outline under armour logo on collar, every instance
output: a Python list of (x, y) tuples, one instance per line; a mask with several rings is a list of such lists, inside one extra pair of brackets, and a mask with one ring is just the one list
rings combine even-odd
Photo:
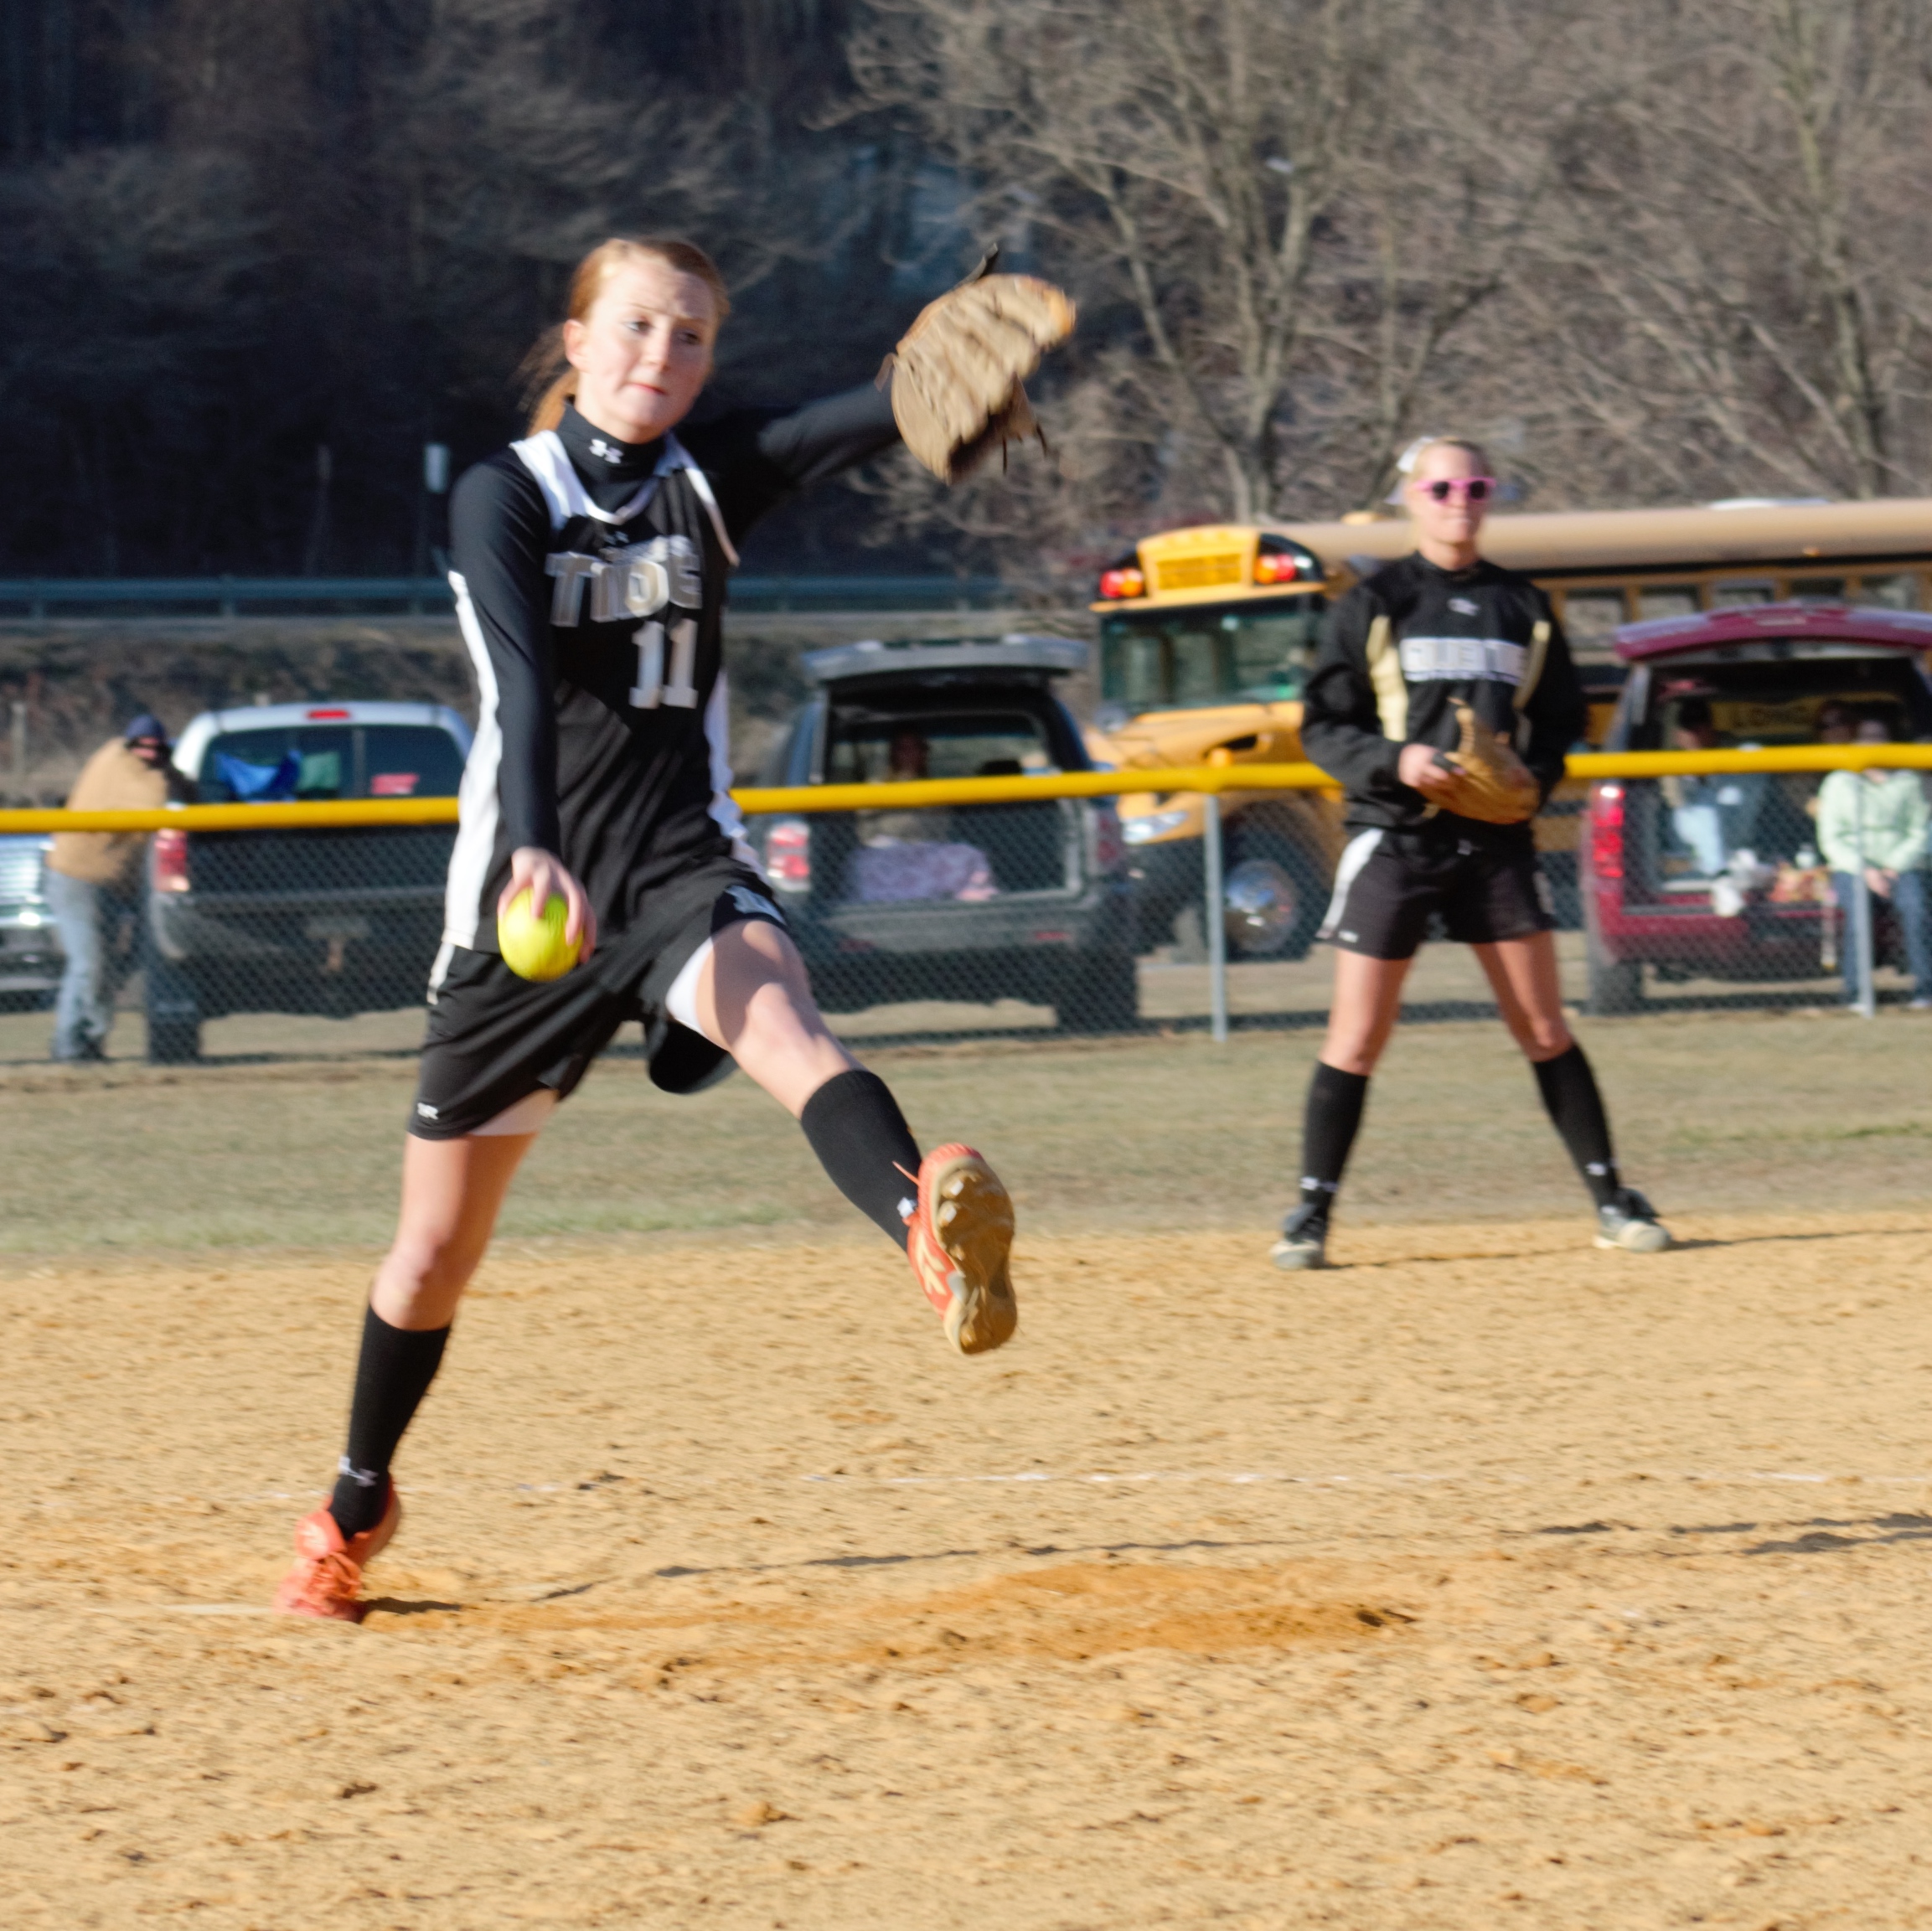
[(601, 437), (593, 437), (589, 445), (591, 452), (613, 465), (622, 460), (622, 453), (621, 448), (607, 442)]

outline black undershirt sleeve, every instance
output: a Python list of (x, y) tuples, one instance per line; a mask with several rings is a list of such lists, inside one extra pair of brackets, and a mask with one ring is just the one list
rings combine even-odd
[(1332, 610), (1324, 628), (1315, 663), (1304, 688), (1301, 739), (1305, 756), (1356, 796), (1396, 796), (1405, 789), (1396, 777), (1402, 746), (1391, 741), (1383, 733), (1366, 663), (1366, 637), (1380, 607), (1362, 588), (1347, 594)]
[(1523, 714), (1530, 726), (1522, 762), (1538, 783), (1543, 803), (1564, 776), (1566, 754), (1585, 736), (1588, 719), (1588, 701), (1577, 674), (1563, 627), (1539, 593), (1537, 617), (1551, 623), (1551, 635), (1542, 674)]
[(471, 468), (457, 484), (451, 501), (452, 563), (468, 586), (498, 689), (497, 715), (504, 743), (497, 786), (509, 848), (535, 847), (554, 854), (560, 850), (555, 682), (549, 616), (550, 581), (545, 567), (551, 533), (541, 490), (514, 456), (505, 454)]
[(757, 520), (791, 494), (866, 461), (896, 445), (900, 436), (891, 405), (890, 389), (869, 383), (795, 409), (739, 410), (678, 430), (679, 437), (711, 479), (727, 529), (735, 541)]

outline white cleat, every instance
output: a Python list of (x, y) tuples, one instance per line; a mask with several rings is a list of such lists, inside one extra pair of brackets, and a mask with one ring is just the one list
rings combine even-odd
[(1641, 1254), (1661, 1252), (1672, 1245), (1672, 1237), (1644, 1195), (1634, 1189), (1624, 1188), (1615, 1200), (1598, 1209), (1599, 1230), (1594, 1243), (1597, 1247)]

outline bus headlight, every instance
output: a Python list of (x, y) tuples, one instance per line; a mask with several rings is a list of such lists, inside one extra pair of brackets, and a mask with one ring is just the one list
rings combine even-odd
[(1191, 808), (1184, 807), (1164, 810), (1124, 819), (1122, 823), (1122, 836), (1128, 845), (1144, 844), (1169, 835), (1186, 825), (1192, 815)]

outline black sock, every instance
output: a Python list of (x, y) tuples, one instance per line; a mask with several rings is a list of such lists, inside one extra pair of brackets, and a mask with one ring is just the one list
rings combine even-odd
[(1614, 1201), (1621, 1190), (1607, 1119), (1590, 1065), (1579, 1044), (1552, 1059), (1534, 1063), (1533, 1069), (1545, 1107), (1595, 1203), (1599, 1207)]
[(902, 1113), (883, 1080), (860, 1067), (832, 1077), (810, 1096), (800, 1117), (800, 1124), (813, 1149), (839, 1191), (903, 1248), (907, 1238), (901, 1207), (916, 1196), (916, 1178), (922, 1159)]
[(375, 1526), (384, 1510), (390, 1466), (400, 1441), (436, 1375), (451, 1329), (447, 1327), (431, 1330), (406, 1330), (390, 1326), (370, 1308), (367, 1311), (354, 1391), (347, 1446), (329, 1508), (345, 1538)]
[(1369, 1082), (1368, 1076), (1347, 1072), (1318, 1061), (1310, 1084), (1305, 1107), (1303, 1160), (1300, 1183), (1301, 1206), (1317, 1209), (1320, 1217), (1326, 1221), (1362, 1118)]

